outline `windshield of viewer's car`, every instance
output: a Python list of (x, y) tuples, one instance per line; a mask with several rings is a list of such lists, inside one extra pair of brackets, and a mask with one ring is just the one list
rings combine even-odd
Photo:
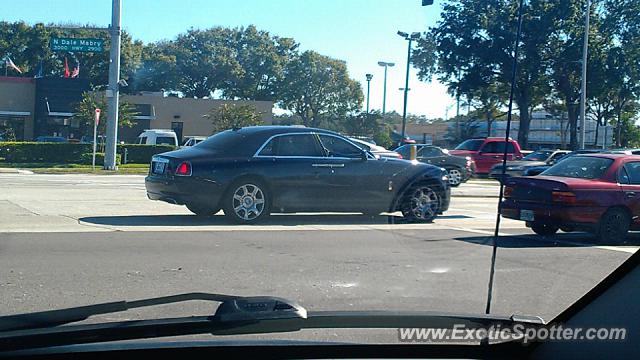
[[(640, 211), (632, 192), (640, 199), (640, 167), (630, 151), (640, 146), (640, 1), (591, 1), (589, 32), (585, 30), (585, 0), (523, 1), (522, 26), (518, 32), (519, 0), (402, 0), (302, 0), (132, 1), (22, 0), (5, 2), (0, 15), (0, 112), (0, 334), (2, 316), (187, 293), (279, 297), (298, 303), (310, 313), (372, 311), (371, 315), (422, 311), (510, 318), (513, 314), (539, 316), (548, 322), (582, 297), (640, 248), (640, 234), (634, 225)], [(396, 328), (295, 331), (223, 338), (386, 343), (403, 344)], [(216, 305), (192, 301), (90, 317), (85, 324), (213, 315)], [(551, 155), (579, 151), (559, 162)], [(624, 153), (586, 155), (615, 149)]]
[(613, 163), (613, 159), (585, 156), (573, 156), (563, 161), (543, 172), (541, 175), (556, 176), (577, 178), (590, 179), (596, 179), (601, 177)]

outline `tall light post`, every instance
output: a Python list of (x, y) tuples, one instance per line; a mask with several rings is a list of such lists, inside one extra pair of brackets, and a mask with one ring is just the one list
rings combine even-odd
[(373, 74), (366, 74), (367, 88), (367, 95), (366, 106), (366, 110), (367, 116), (369, 113), (369, 108), (370, 90), (370, 83), (373, 77)]
[(104, 167), (105, 170), (117, 170), (116, 159), (117, 136), (118, 124), (118, 110), (120, 77), (120, 53), (121, 23), (121, 0), (112, 0), (112, 20), (110, 28), (111, 41), (108, 90), (106, 95), (108, 99), (108, 116), (106, 130), (106, 137)]
[(410, 35), (402, 31), (398, 31), (397, 34), (403, 38), (408, 41), (407, 63), (405, 81), (404, 94), (403, 115), (402, 120), (402, 130), (401, 135), (403, 140), (405, 139), (406, 131), (406, 119), (407, 105), (409, 85), (409, 73), (411, 58), (412, 45), (412, 41), (420, 38), (420, 32), (414, 32)]
[(591, 0), (586, 0), (585, 17), (585, 26), (583, 43), (582, 66), (581, 91), (580, 104), (581, 130), (580, 149), (585, 149), (586, 131), (586, 87), (587, 65), (588, 46), (589, 24), (590, 10)]
[(382, 110), (383, 116), (386, 112), (386, 99), (387, 75), (387, 71), (388, 67), (392, 67), (396, 64), (395, 63), (379, 61), (377, 65), (384, 67), (384, 75), (383, 96), (383, 105)]

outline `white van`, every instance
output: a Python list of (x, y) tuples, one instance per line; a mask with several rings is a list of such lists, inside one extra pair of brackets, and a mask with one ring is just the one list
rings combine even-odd
[(146, 130), (139, 135), (138, 138), (137, 144), (156, 145), (160, 145), (165, 144), (169, 145), (178, 146), (178, 141), (176, 133), (172, 130), (156, 129), (149, 129), (151, 130)]

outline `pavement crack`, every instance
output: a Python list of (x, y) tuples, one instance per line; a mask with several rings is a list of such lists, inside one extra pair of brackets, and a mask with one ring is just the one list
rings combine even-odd
[(42, 215), (38, 213), (21, 205), (10, 200), (5, 200), (8, 202), (13, 205), (30, 213), (37, 216), (38, 216)]

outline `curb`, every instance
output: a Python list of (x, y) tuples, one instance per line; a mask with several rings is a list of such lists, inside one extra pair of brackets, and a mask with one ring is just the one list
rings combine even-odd
[(0, 174), (33, 174), (33, 172), (28, 170), (24, 170), (15, 168), (0, 168)]

